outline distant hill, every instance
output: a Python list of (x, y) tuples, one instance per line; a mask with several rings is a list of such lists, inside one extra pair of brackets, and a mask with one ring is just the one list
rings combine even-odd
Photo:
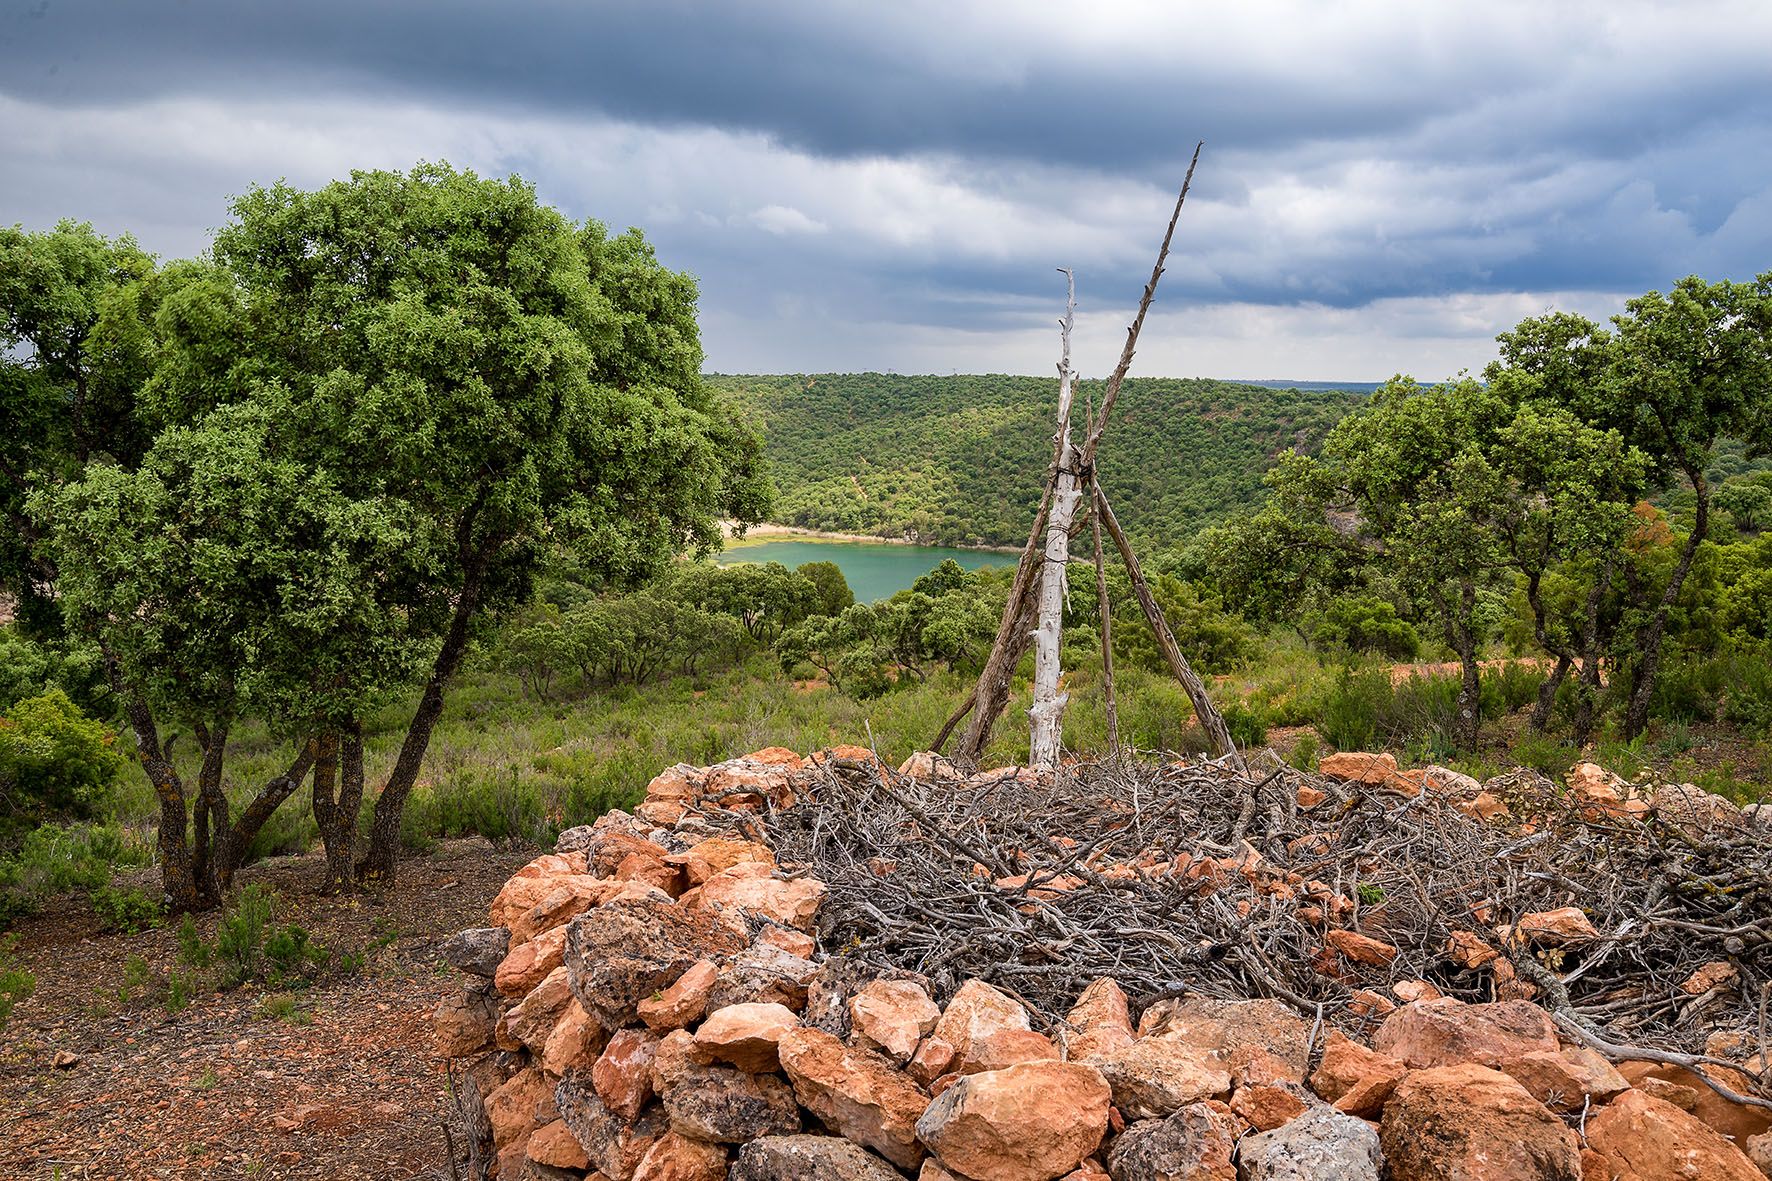
[(1270, 389), (1291, 389), (1321, 391), (1336, 391), (1365, 394), (1370, 394), (1382, 386), (1382, 382), (1317, 381), (1282, 379), (1237, 379), (1231, 384), (1244, 384)]
[[(1026, 539), (1051, 444), (1057, 385), (1053, 378), (997, 375), (926, 376), (864, 373), (766, 376), (710, 375), (709, 383), (752, 413), (763, 431), (779, 494), (776, 520), (803, 527), (960, 544), (1020, 545)], [(1126, 382), (1101, 454), (1102, 477), (1123, 524), (1141, 541), (1163, 547), (1180, 544), (1201, 527), (1260, 500), (1263, 473), (1288, 446), (1309, 451), (1371, 387), (1349, 383), (1349, 389), (1298, 389), (1204, 379), (1131, 378)], [(1101, 400), (1104, 382), (1087, 380), (1079, 385), (1079, 438), (1083, 405)]]

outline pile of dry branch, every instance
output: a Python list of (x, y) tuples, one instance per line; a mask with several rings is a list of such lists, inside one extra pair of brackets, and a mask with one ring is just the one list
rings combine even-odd
[(941, 994), (976, 976), (1014, 993), (1038, 1013), (1055, 1019), (1093, 978), (1112, 975), (1141, 1003), (1186, 990), (1230, 998), (1273, 996), (1336, 1020), (1380, 1015), (1392, 986), (1417, 981), (1464, 1000), (1531, 998), (1604, 1037), (1696, 1051), (1719, 1029), (1764, 1039), (1772, 984), (1772, 833), (1722, 799), (1678, 785), (1627, 793), (1641, 797), (1597, 804), (1527, 770), (1467, 788), (1345, 782), (1282, 768), (1250, 778), (1217, 765), (1126, 761), (1069, 765), (1054, 774), (908, 775), (857, 760), (825, 763), (814, 798), (738, 822), (761, 825), (783, 864), (824, 881), (830, 891), (819, 918), (825, 946), (876, 967), (917, 971)]

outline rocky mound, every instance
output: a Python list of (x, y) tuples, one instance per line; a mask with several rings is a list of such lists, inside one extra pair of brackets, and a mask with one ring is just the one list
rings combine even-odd
[(1335, 756), (1316, 777), (1281, 769), (1251, 780), (1207, 764), (1076, 766), (1054, 777), (1014, 768), (967, 777), (930, 755), (891, 772), (858, 747), (808, 757), (774, 748), (709, 768), (673, 767), (655, 779), (636, 814), (610, 813), (518, 872), (491, 905), (488, 927), (460, 933), (443, 950), (468, 980), (435, 1014), (477, 1177), (661, 1181), (914, 1178), (992, 1181), (1338, 1178), (1759, 1178), (1772, 1160), (1772, 1090), (1762, 1013), (1772, 945), (1772, 839), (1758, 815), (1682, 785), (1627, 785), (1583, 764), (1565, 789), (1522, 773), (1484, 784), (1438, 769), (1402, 771), (1385, 756)]

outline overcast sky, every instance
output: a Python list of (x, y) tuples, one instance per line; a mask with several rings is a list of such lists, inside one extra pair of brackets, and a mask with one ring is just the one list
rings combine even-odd
[(1135, 373), (1376, 381), (1398, 370), (1433, 380), (1487, 361), (1495, 332), (1552, 307), (1608, 316), (1629, 296), (1694, 272), (1716, 280), (1772, 270), (1772, 2), (1507, 2), (1044, 3), (514, 0), (302, 0), (0, 0), (0, 221), (41, 228), (73, 216), (171, 257), (201, 252), (234, 193), (281, 178), (309, 187), (350, 172), (440, 158), (490, 174), (520, 173), (569, 216), (643, 227), (669, 265), (698, 275), (708, 367), (720, 371), (1052, 372), (1064, 265), (1076, 268), (1080, 301), (1078, 359), (1086, 376), (1110, 369), (1195, 139), (1207, 144)]

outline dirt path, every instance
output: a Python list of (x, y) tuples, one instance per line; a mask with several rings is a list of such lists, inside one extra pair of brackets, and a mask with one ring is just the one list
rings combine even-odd
[[(440, 1060), (431, 1051), (428, 1015), (454, 976), (434, 953), (438, 938), (484, 921), (485, 907), (506, 877), (534, 853), (497, 851), (481, 840), (447, 842), (431, 855), (402, 864), (400, 886), (385, 899), (326, 900), (308, 893), (318, 876), (318, 858), (279, 859), (245, 870), (240, 883), (263, 882), (279, 892), (278, 923), (297, 922), (336, 953), (365, 954), (361, 970), (281, 995), (259, 986), (197, 995), (188, 1008), (168, 1016), (166, 981), (176, 963), (176, 932), (166, 927), (133, 936), (103, 935), (83, 901), (65, 900), (15, 927), (19, 962), (38, 976), (37, 992), (18, 1006), (0, 1044), (0, 1178), (159, 1178), (398, 1179), (450, 1177), (441, 1128), (445, 1089)], [(70, 1068), (53, 1066), (58, 1051), (79, 1059)], [(215, 915), (199, 924), (205, 936), (213, 935)], [(126, 980), (147, 979), (120, 995)], [(284, 1003), (294, 1012), (271, 1016)]]

